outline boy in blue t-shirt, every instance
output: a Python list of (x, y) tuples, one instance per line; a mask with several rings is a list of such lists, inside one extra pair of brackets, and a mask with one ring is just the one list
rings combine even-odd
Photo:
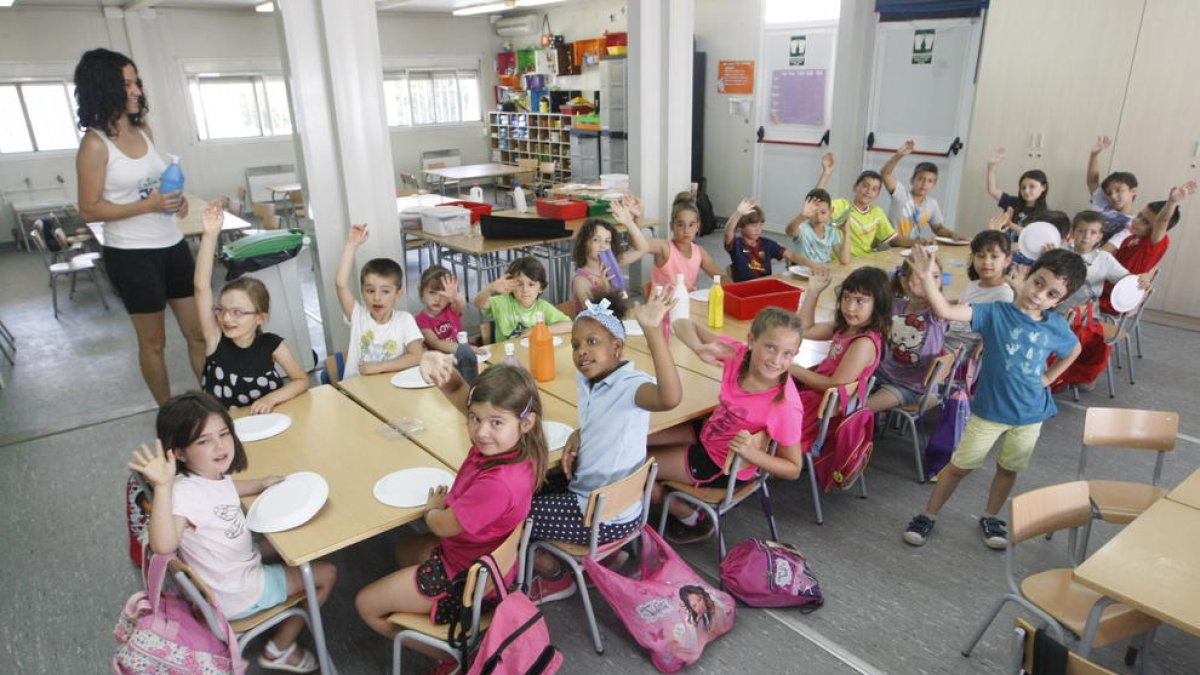
[[(729, 217), (724, 229), (724, 246), (731, 258), (731, 275), (734, 282), (742, 282), (772, 275), (772, 260), (786, 259), (797, 265), (805, 265), (813, 269), (817, 267), (816, 263), (770, 239), (761, 236), (765, 218), (762, 210), (753, 198), (744, 198), (739, 204), (736, 211)], [(735, 236), (740, 227), (741, 237)]]
[[(982, 465), (995, 440), (1000, 439), (1000, 449), (986, 507), (979, 522), (986, 546), (1000, 550), (1007, 546), (1006, 522), (996, 517), (1014, 487), (1017, 472), (1027, 467), (1044, 420), (1057, 414), (1049, 387), (1080, 354), (1080, 345), (1064, 317), (1050, 310), (1075, 292), (1086, 281), (1087, 267), (1080, 255), (1063, 248), (1046, 252), (1032, 265), (1024, 282), (1017, 287), (1013, 301), (953, 306), (944, 298), (932, 272), (932, 259), (922, 246), (913, 246), (914, 278), (922, 280), (925, 294), (936, 315), (944, 320), (969, 322), (972, 330), (981, 334), (984, 346), (978, 386), (963, 437), (942, 472), (924, 511), (911, 520), (903, 539), (913, 546), (923, 545), (933, 530), (937, 514), (966, 475)], [(1046, 365), (1051, 353), (1058, 357), (1051, 367)]]

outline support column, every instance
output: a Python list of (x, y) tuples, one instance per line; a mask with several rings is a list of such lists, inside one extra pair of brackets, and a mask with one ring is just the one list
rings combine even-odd
[(350, 336), (336, 294), (334, 279), (349, 223), (369, 223), (370, 239), (361, 247), (353, 276), (357, 287), (358, 266), (372, 257), (390, 257), (405, 264), (395, 199), (395, 178), (382, 89), (383, 72), (375, 4), (372, 0), (290, 0), (276, 3), (295, 132), (297, 168), (316, 233), (316, 253), (323, 324), (328, 352), (345, 351)]

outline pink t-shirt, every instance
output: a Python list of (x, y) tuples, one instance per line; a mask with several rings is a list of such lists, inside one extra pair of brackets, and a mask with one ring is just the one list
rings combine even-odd
[[(771, 438), (782, 445), (792, 445), (801, 442), (802, 432), (803, 407), (793, 380), (789, 376), (783, 385), (785, 393), (780, 401), (775, 401), (780, 387), (774, 387), (761, 392), (747, 393), (738, 382), (740, 366), (748, 350), (747, 344), (724, 337), (716, 338), (734, 347), (735, 354), (725, 361), (718, 405), (701, 429), (700, 440), (714, 463), (723, 467), (729, 452), (728, 446), (731, 439), (741, 430), (757, 433), (765, 429)], [(756, 466), (746, 465), (737, 475), (737, 480), (747, 480), (753, 477)]]
[[(815, 373), (830, 376), (836, 371), (852, 343), (858, 339), (867, 339), (875, 346), (876, 356), (875, 361), (860, 373), (859, 380), (866, 380), (873, 375), (879, 364), (882, 357), (882, 339), (880, 333), (874, 331), (853, 333), (835, 332), (831, 339), (830, 350), (824, 359), (812, 369)], [(824, 390), (804, 388), (799, 393), (805, 412), (803, 440), (802, 444), (804, 452), (810, 452), (813, 444), (819, 434), (820, 422), (820, 404), (824, 396)]]
[(476, 558), (493, 551), (528, 517), (533, 493), (533, 467), (531, 462), (503, 464), (483, 469), (484, 462), (509, 455), (487, 457), (480, 453), (477, 447), (473, 446), (461, 467), (447, 496), (446, 503), (464, 529), (460, 534), (442, 539), (440, 543), (441, 558), (447, 576), (451, 578), (468, 568)]
[(702, 260), (702, 256), (699, 246), (693, 243), (691, 257), (684, 256), (673, 240), (668, 240), (669, 254), (665, 264), (661, 267), (653, 266), (651, 275), (652, 283), (667, 288), (674, 288), (677, 274), (683, 274), (686, 286), (689, 292), (696, 290), (696, 283)]
[(181, 557), (213, 591), (222, 612), (227, 616), (234, 616), (251, 607), (261, 597), (264, 586), (264, 574), (260, 553), (253, 543), (233, 480), (227, 476), (215, 481), (193, 474), (176, 476), (173, 484), (172, 513), (186, 519), (188, 524), (182, 535), (179, 552)]
[[(415, 319), (418, 328), (422, 330), (430, 330), (440, 339), (453, 342), (457, 340), (458, 333), (462, 330), (461, 315), (454, 310), (452, 306), (448, 305), (436, 316), (431, 316), (424, 310), (417, 313)], [(425, 346), (430, 349), (434, 348), (426, 341)]]

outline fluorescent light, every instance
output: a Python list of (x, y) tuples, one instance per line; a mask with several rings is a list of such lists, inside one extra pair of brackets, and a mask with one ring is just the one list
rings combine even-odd
[(551, 4), (555, 4), (564, 1), (562, 0), (517, 0), (516, 5), (518, 7), (533, 7)]
[(494, 2), (482, 4), (473, 5), (453, 10), (452, 16), (466, 16), (505, 11), (515, 6), (515, 3), (505, 2)]
[(263, 2), (255, 6), (255, 11), (261, 13), (270, 13), (275, 11), (274, 1), (266, 1), (268, 2)]
[(15, 0), (0, 0), (0, 7), (10, 7), (14, 5)]

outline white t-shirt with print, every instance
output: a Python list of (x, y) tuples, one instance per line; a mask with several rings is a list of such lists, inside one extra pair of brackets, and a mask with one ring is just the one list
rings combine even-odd
[(233, 480), (228, 475), (217, 481), (191, 474), (176, 476), (172, 488), (172, 514), (188, 520), (179, 547), (180, 556), (213, 591), (222, 612), (227, 616), (234, 616), (253, 606), (263, 594), (265, 577), (260, 553), (253, 543)]
[(414, 317), (406, 311), (394, 310), (389, 321), (383, 324), (376, 323), (364, 305), (356, 302), (350, 319), (351, 333), (345, 363), (344, 379), (359, 376), (359, 361), (376, 362), (396, 359), (404, 353), (409, 343), (424, 339)]

